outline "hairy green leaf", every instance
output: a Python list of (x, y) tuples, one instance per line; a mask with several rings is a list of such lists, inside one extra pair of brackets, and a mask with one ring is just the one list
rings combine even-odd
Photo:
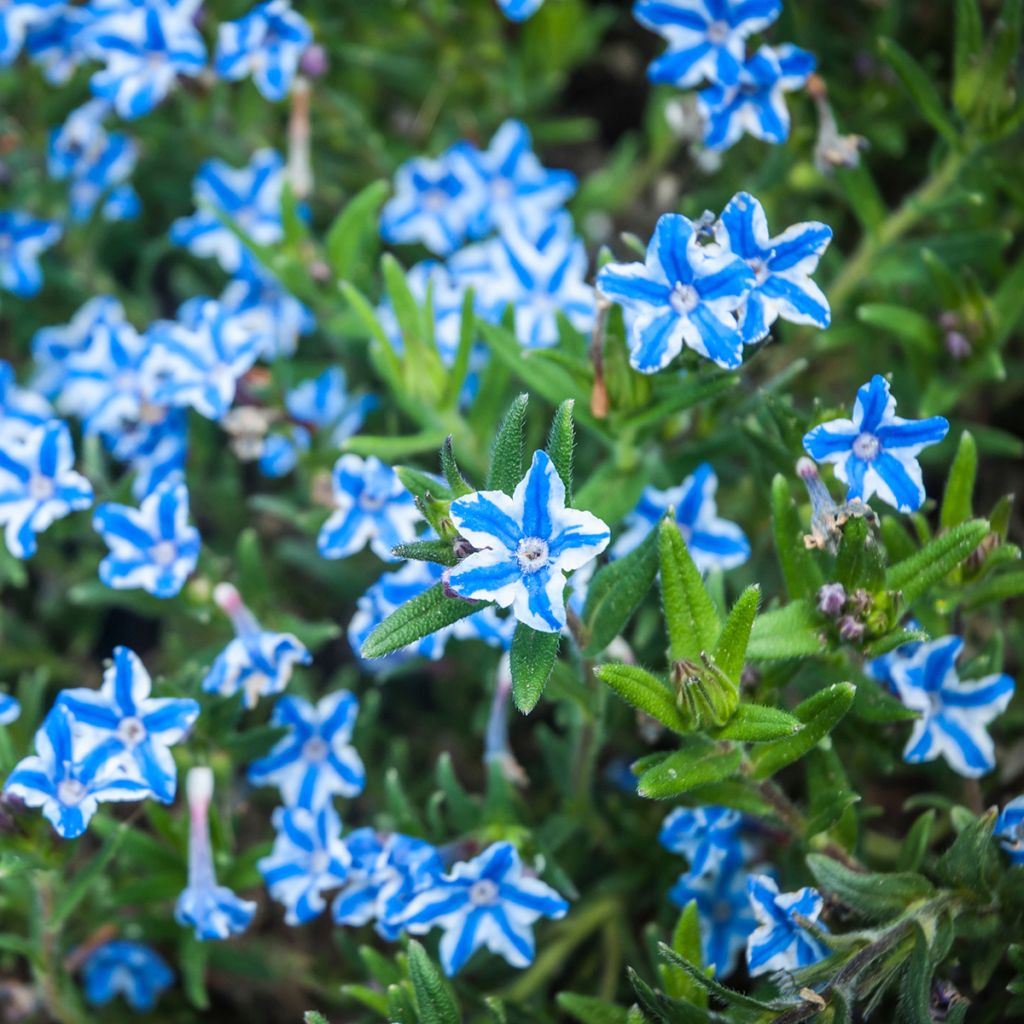
[(325, 237), (325, 248), (328, 261), (336, 277), (342, 280), (352, 279), (361, 265), (365, 265), (378, 242), (377, 215), (390, 190), (388, 181), (380, 180), (369, 184), (349, 200), (329, 228)]
[(572, 504), (573, 486), (573, 464), (575, 437), (573, 418), (574, 400), (568, 399), (559, 405), (553, 418), (548, 437), (546, 450), (565, 487), (567, 506)]
[(663, 611), (669, 639), (669, 657), (672, 662), (687, 660), (699, 663), (701, 651), (711, 651), (719, 632), (719, 620), (713, 603), (705, 588), (701, 575), (691, 557), (678, 527), (672, 519), (666, 517), (658, 528)]
[(769, 661), (808, 656), (819, 653), (824, 649), (825, 643), (817, 613), (813, 606), (802, 598), (783, 607), (760, 614), (754, 622), (747, 652), (748, 659)]
[(930, 76), (902, 46), (890, 38), (881, 38), (878, 45), (881, 55), (891, 66), (923, 116), (944, 138), (953, 148), (960, 144), (959, 134), (949, 117), (942, 100)]
[(948, 476), (942, 502), (940, 516), (940, 524), (943, 529), (950, 529), (969, 519), (973, 513), (973, 494), (977, 471), (978, 458), (976, 442), (970, 432), (964, 431), (961, 436), (956, 454)]
[(738, 747), (698, 744), (674, 752), (643, 772), (638, 781), (638, 795), (651, 799), (668, 799), (699, 786), (721, 781), (735, 774), (742, 760), (742, 751)]
[(690, 724), (681, 713), (670, 687), (655, 675), (638, 666), (613, 663), (600, 665), (595, 671), (598, 677), (609, 686), (626, 702), (649, 715), (671, 730), (681, 734), (692, 731)]
[(854, 871), (832, 858), (823, 854), (813, 853), (807, 856), (807, 863), (819, 886), (834, 895), (854, 911), (869, 919), (886, 920), (900, 915), (911, 904), (931, 897), (935, 892), (934, 886), (923, 875), (907, 872), (874, 873)]
[(989, 531), (988, 521), (981, 519), (974, 519), (960, 524), (935, 538), (913, 555), (889, 568), (885, 580), (887, 589), (901, 591), (905, 605), (910, 606), (934, 585), (941, 580), (975, 550)]
[(438, 583), (400, 607), (380, 623), (367, 638), (361, 650), (362, 658), (373, 659), (383, 657), (470, 615), (486, 606), (487, 602), (469, 601), (447, 596), (442, 583)]
[(560, 634), (556, 632), (541, 632), (519, 622), (514, 633), (510, 653), (510, 666), (513, 684), (513, 697), (516, 707), (526, 715), (536, 706), (552, 673), (558, 653)]
[(419, 1017), (421, 1024), (460, 1024), (462, 1017), (453, 995), (447, 983), (420, 943), (410, 939), (407, 950), (409, 972), (414, 991)]
[(715, 647), (713, 656), (715, 664), (729, 678), (738, 685), (746, 662), (746, 654), (760, 599), (760, 587), (755, 584), (746, 588), (731, 610), (722, 629)]
[(526, 393), (518, 395), (506, 413), (498, 429), (491, 455), (491, 466), (487, 481), (487, 490), (500, 490), (510, 495), (523, 477), (525, 469), (524, 464), (525, 428), (528, 396)]

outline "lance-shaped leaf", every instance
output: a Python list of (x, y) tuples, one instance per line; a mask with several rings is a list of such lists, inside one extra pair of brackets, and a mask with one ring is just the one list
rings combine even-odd
[(615, 560), (598, 570), (590, 583), (583, 612), (583, 620), (589, 635), (585, 653), (591, 656), (604, 650), (613, 639), (620, 634), (651, 587), (658, 570), (659, 554), (657, 529), (652, 529), (641, 544), (623, 557)]
[(423, 377), (439, 382), (444, 378), (445, 371), (433, 338), (433, 319), (428, 310), (421, 308), (410, 289), (403, 269), (397, 260), (389, 253), (385, 253), (380, 263), (386, 287), (403, 340), (403, 355), (408, 383), (418, 382)]
[(461, 309), (460, 334), (455, 356), (448, 371), (448, 376), (441, 402), (442, 409), (454, 409), (459, 403), (470, 368), (470, 362), (477, 331), (474, 309), (474, 291), (469, 287), (464, 295)]
[(913, 555), (891, 566), (886, 574), (885, 583), (888, 589), (901, 591), (905, 605), (911, 605), (934, 585), (940, 581), (974, 551), (989, 531), (989, 523), (982, 519), (974, 519), (959, 525), (934, 539)]
[(681, 956), (665, 943), (659, 943), (658, 952), (660, 957), (687, 973), (693, 980), (710, 994), (729, 1006), (762, 1014), (769, 1012), (776, 1016), (794, 1004), (776, 1002), (768, 1003), (754, 998), (724, 985), (704, 973), (702, 969)]
[(728, 745), (702, 742), (685, 747), (668, 755), (642, 773), (638, 781), (638, 794), (649, 799), (667, 799), (701, 786), (721, 781), (735, 774), (739, 769), (742, 759), (742, 749)]
[(783, 475), (777, 473), (772, 482), (772, 508), (774, 541), (788, 595), (792, 599), (812, 597), (823, 583), (821, 570), (803, 541), (803, 532), (788, 481)]
[(510, 667), (513, 685), (513, 697), (516, 707), (526, 715), (535, 707), (541, 696), (555, 665), (561, 634), (537, 631), (520, 622), (516, 627), (510, 650)]
[(951, 888), (960, 888), (970, 890), (985, 898), (990, 897), (1002, 873), (1000, 867), (996, 844), (991, 840), (998, 810), (992, 808), (977, 818), (971, 816), (953, 843), (942, 856), (936, 866), (936, 878)]
[(701, 575), (690, 555), (679, 529), (671, 519), (667, 518), (659, 526), (659, 546), (663, 610), (669, 639), (669, 656), (671, 661), (699, 661), (701, 652), (712, 650), (719, 632), (719, 620), (713, 603), (705, 588)]
[(681, 735), (693, 730), (688, 720), (681, 714), (672, 691), (666, 682), (639, 666), (611, 663), (599, 666), (595, 671), (597, 676), (608, 685), (627, 703), (649, 715), (671, 730)]
[(754, 778), (760, 780), (766, 779), (785, 766), (798, 760), (811, 750), (832, 731), (849, 709), (855, 697), (856, 689), (851, 683), (839, 683), (828, 687), (800, 704), (793, 711), (794, 716), (803, 723), (803, 727), (790, 737), (765, 744), (756, 749), (752, 756)]
[(568, 399), (558, 406), (549, 431), (546, 450), (565, 487), (567, 507), (572, 504), (573, 486), (573, 465), (575, 438), (573, 416), (574, 400)]
[(450, 542), (443, 540), (423, 540), (397, 545), (392, 550), (393, 557), (400, 559), (426, 561), (449, 566), (457, 565), (458, 559)]
[(500, 490), (511, 495), (523, 476), (526, 413), (529, 395), (520, 394), (513, 402), (502, 421), (499, 427), (492, 450), (490, 470), (487, 481), (487, 490)]
[(949, 117), (939, 93), (929, 75), (906, 50), (892, 39), (882, 38), (878, 44), (881, 55), (891, 66), (923, 116), (945, 139), (952, 146), (957, 147), (960, 141), (958, 132)]
[(977, 446), (971, 433), (965, 430), (961, 436), (956, 454), (947, 479), (940, 512), (940, 524), (943, 529), (950, 529), (969, 519), (973, 513), (973, 494), (977, 472), (978, 459)]
[(407, 602), (382, 621), (372, 632), (363, 644), (361, 652), (362, 657), (369, 659), (379, 658), (409, 645), (486, 607), (488, 602), (469, 601), (447, 596), (443, 583), (439, 583)]
[(453, 439), (449, 433), (442, 446), (440, 455), (441, 469), (453, 497), (461, 497), (473, 492), (474, 488), (468, 483), (455, 458)]
[(808, 656), (818, 653), (824, 649), (825, 643), (817, 613), (806, 600), (800, 599), (785, 606), (759, 615), (754, 622), (746, 656), (753, 660), (780, 660)]
[(368, 256), (376, 251), (373, 247), (378, 243), (377, 214), (390, 190), (389, 182), (381, 180), (368, 184), (348, 202), (330, 226), (325, 237), (325, 244), (327, 259), (336, 277), (342, 280), (351, 280), (360, 267), (369, 265)]
[(825, 854), (811, 853), (807, 858), (808, 865), (819, 886), (864, 917), (876, 920), (885, 920), (903, 913), (910, 904), (934, 896), (935, 890), (931, 882), (922, 875), (910, 872), (875, 873), (854, 871)]
[(746, 654), (760, 599), (760, 587), (755, 584), (746, 588), (731, 610), (722, 629), (714, 649), (713, 660), (720, 670), (729, 678), (739, 685), (746, 660)]
[[(698, 967), (703, 964), (703, 957), (699, 910), (695, 900), (691, 900), (684, 908), (674, 929), (671, 946), (677, 955)], [(666, 961), (658, 965), (663, 987), (670, 996), (686, 1000), (700, 1007), (707, 1007), (708, 995), (705, 989), (694, 982), (687, 973), (676, 965)]]
[(753, 704), (741, 704), (729, 722), (714, 734), (717, 739), (745, 742), (767, 742), (791, 736), (798, 732), (802, 726), (801, 720), (786, 711), (768, 706)]
[(407, 950), (409, 974), (412, 984), (421, 1024), (460, 1024), (462, 1016), (449, 986), (421, 944), (414, 940), (410, 940)]
[(842, 529), (842, 537), (836, 562), (835, 577), (849, 593), (861, 587), (873, 593), (882, 587), (884, 577), (884, 562), (885, 550), (873, 534), (866, 518), (861, 516), (856, 516), (847, 520)]
[(556, 998), (557, 1006), (571, 1018), (581, 1024), (628, 1024), (628, 1010), (594, 997), (572, 992), (560, 992)]

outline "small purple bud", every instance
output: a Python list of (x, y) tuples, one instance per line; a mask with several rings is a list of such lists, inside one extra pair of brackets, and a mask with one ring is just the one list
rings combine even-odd
[(819, 590), (817, 596), (817, 607), (821, 613), (831, 618), (836, 618), (842, 611), (845, 605), (847, 597), (845, 589), (840, 582), (824, 584)]
[(840, 637), (845, 641), (855, 642), (862, 639), (865, 631), (865, 625), (859, 620), (850, 615), (845, 615), (838, 621), (838, 629)]
[(965, 334), (956, 330), (951, 330), (946, 333), (945, 338), (945, 346), (948, 353), (951, 357), (959, 361), (966, 359), (971, 355), (972, 349), (971, 342)]
[(300, 59), (299, 68), (301, 73), (312, 79), (323, 77), (329, 71), (330, 63), (326, 50), (320, 44), (313, 44), (305, 51)]
[(866, 590), (862, 588), (857, 588), (850, 597), (851, 607), (857, 615), (862, 616), (872, 608), (873, 604), (873, 599), (871, 594)]

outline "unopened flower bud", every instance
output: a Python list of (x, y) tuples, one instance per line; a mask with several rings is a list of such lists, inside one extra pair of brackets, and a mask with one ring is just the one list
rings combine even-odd
[(847, 598), (845, 589), (840, 582), (824, 584), (817, 593), (817, 608), (823, 614), (831, 618), (835, 618), (843, 611)]
[(324, 47), (318, 44), (313, 44), (307, 48), (300, 59), (299, 66), (301, 73), (312, 79), (323, 77), (328, 72), (330, 64), (327, 52)]
[(872, 607), (874, 602), (871, 593), (863, 588), (859, 588), (850, 595), (851, 607), (854, 613), (859, 616), (864, 616)]
[(850, 615), (845, 615), (838, 621), (838, 629), (840, 637), (845, 641), (852, 642), (860, 641), (863, 637), (865, 632), (865, 625), (859, 620)]

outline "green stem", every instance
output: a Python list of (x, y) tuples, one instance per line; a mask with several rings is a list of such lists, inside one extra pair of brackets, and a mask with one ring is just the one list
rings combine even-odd
[(73, 1000), (68, 998), (68, 988), (60, 954), (60, 927), (52, 923), (54, 896), (52, 875), (41, 871), (36, 874), (34, 885), (35, 907), (31, 929), (31, 938), (35, 953), (32, 959), (33, 978), (40, 997), (50, 1016), (60, 1024), (88, 1024), (80, 1007)]

